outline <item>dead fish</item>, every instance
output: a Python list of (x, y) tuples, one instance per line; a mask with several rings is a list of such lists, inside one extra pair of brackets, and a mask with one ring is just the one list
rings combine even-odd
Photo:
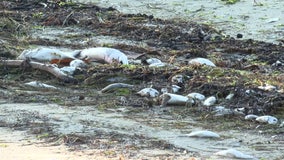
[(81, 68), (86, 68), (87, 66), (87, 65), (84, 61), (77, 59), (71, 61), (69, 66), (72, 67), (79, 68), (83, 69)]
[(207, 106), (211, 106), (215, 104), (217, 100), (214, 96), (210, 96), (212, 97), (208, 97), (208, 98), (204, 100), (203, 105)]
[(234, 96), (234, 94), (232, 93), (228, 95), (224, 98), (227, 100), (231, 100)]
[(73, 75), (75, 73), (76, 69), (76, 67), (69, 66), (65, 66), (59, 69), (61, 70), (61, 71), (68, 75)]
[(208, 59), (204, 58), (195, 58), (193, 59), (192, 59), (187, 63), (192, 64), (205, 65), (209, 66), (216, 67), (216, 66), (213, 62)]
[(214, 155), (215, 155), (231, 158), (246, 159), (255, 159), (253, 156), (245, 154), (237, 150), (233, 149), (229, 149), (225, 150), (214, 153)]
[(145, 61), (150, 65), (156, 63), (162, 63), (162, 61), (157, 58), (150, 58)]
[(245, 120), (256, 120), (256, 118), (260, 117), (258, 116), (253, 114), (249, 114), (245, 116)]
[(190, 101), (190, 103), (194, 104), (192, 103), (194, 103), (193, 99), (191, 99), (188, 97), (176, 94), (169, 93), (165, 93), (160, 96), (161, 101), (161, 105), (164, 106), (168, 104), (171, 105), (184, 105)]
[(57, 87), (51, 85), (45, 84), (37, 81), (34, 81), (30, 82), (24, 84), (27, 85), (38, 88), (42, 88), (53, 89), (57, 89)]
[(141, 96), (150, 97), (155, 98), (153, 97), (158, 97), (159, 95), (159, 93), (156, 89), (152, 88), (145, 88), (136, 93), (139, 94)]
[(114, 83), (112, 84), (111, 84), (105, 87), (98, 92), (103, 93), (114, 89), (121, 88), (132, 88), (135, 86), (133, 85), (122, 83)]
[(155, 68), (164, 67), (167, 66), (165, 65), (167, 64), (162, 62), (160, 63), (153, 63), (149, 65), (149, 67), (153, 68), (157, 67)]
[(214, 107), (214, 108), (212, 112), (213, 113), (215, 113), (214, 116), (220, 116), (229, 115), (235, 113), (230, 109), (226, 108), (223, 106), (218, 106)]
[(172, 93), (176, 93), (182, 88), (180, 86), (176, 85), (172, 85), (171, 90), (172, 88)]
[(26, 60), (28, 59), (39, 62), (47, 62), (54, 63), (66, 60), (69, 63), (71, 60), (76, 59), (73, 55), (73, 53), (71, 52), (64, 52), (58, 49), (52, 48), (35, 48), (37, 49), (32, 49), (24, 50), (17, 59)]
[(277, 87), (272, 85), (267, 84), (263, 86), (259, 86), (258, 88), (265, 91), (274, 91), (278, 88)]
[(277, 118), (272, 116), (266, 115), (264, 116), (260, 116), (256, 118), (256, 121), (270, 124), (277, 124), (278, 120)]
[(90, 48), (81, 50), (75, 57), (88, 62), (98, 61), (96, 62), (112, 63), (115, 61), (127, 65), (129, 64), (127, 56), (122, 52), (118, 50), (113, 48), (102, 47), (98, 47), (94, 48)]
[(220, 138), (220, 135), (214, 132), (206, 130), (202, 130), (200, 131), (194, 131), (189, 134), (186, 134), (187, 136), (192, 137), (208, 138)]
[(205, 96), (199, 93), (193, 92), (194, 93), (190, 93), (186, 96), (200, 101), (203, 101), (205, 98)]

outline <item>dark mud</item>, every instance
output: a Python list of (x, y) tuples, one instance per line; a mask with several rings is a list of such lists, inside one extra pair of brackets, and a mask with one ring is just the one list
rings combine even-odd
[[(79, 49), (98, 46), (104, 46), (116, 48), (125, 52), (129, 57), (142, 54), (137, 58), (143, 61), (147, 58), (156, 57), (167, 63), (180, 66), (179, 67), (151, 68), (141, 65), (130, 66), (108, 65), (90, 66), (87, 70), (76, 73), (77, 83), (65, 83), (44, 72), (31, 69), (27, 67), (17, 68), (6, 67), (3, 60), (1, 64), (0, 94), (2, 103), (42, 103), (46, 104), (53, 103), (68, 107), (77, 107), (92, 106), (101, 112), (108, 112), (118, 108), (127, 108), (128, 111), (122, 114), (127, 118), (139, 121), (140, 117), (145, 118), (146, 122), (140, 120), (142, 124), (158, 125), (162, 124), (152, 124), (149, 114), (158, 108), (158, 112), (170, 120), (185, 119), (192, 117), (198, 122), (198, 127), (224, 132), (229, 128), (233, 129), (238, 128), (245, 132), (256, 132), (255, 127), (259, 124), (246, 121), (238, 115), (231, 115), (220, 118), (211, 115), (212, 107), (205, 108), (197, 104), (190, 109), (183, 106), (159, 108), (156, 100), (138, 97), (135, 93), (141, 89), (151, 85), (155, 88), (160, 89), (169, 85), (171, 77), (177, 74), (181, 74), (188, 77), (180, 94), (186, 95), (191, 92), (198, 92), (208, 96), (215, 95), (218, 99), (218, 104), (232, 109), (245, 107), (245, 114), (270, 115), (276, 116), (279, 120), (283, 120), (284, 108), (284, 49), (283, 45), (279, 45), (252, 40), (237, 40), (229, 36), (226, 36), (209, 26), (177, 19), (169, 20), (164, 20), (142, 14), (123, 14), (112, 8), (101, 8), (94, 5), (59, 1), (50, 2), (28, 1), (1, 1), (0, 42), (1, 47), (0, 52), (1, 59), (15, 59), (22, 51), (30, 46), (52, 46), (73, 49)], [(19, 129), (28, 129), (30, 133), (41, 135), (47, 132), (46, 140), (59, 141), (75, 148), (80, 144), (87, 144), (91, 147), (114, 148), (123, 143), (130, 143), (126, 146), (133, 150), (157, 148), (175, 151), (180, 154), (184, 153), (184, 149), (174, 146), (166, 141), (148, 139), (138, 134), (126, 135), (110, 132), (99, 131), (89, 136), (77, 134), (58, 135), (53, 130), (54, 126), (42, 117), (38, 115), (30, 115), (41, 123), (30, 123), (29, 119), (19, 119), (18, 123), (9, 123), (1, 120), (1, 126)], [(136, 86), (132, 89), (123, 89), (101, 95), (97, 91), (109, 84), (115, 82), (131, 83)], [(188, 66), (188, 60), (197, 57), (210, 58), (219, 67), (213, 68), (202, 66)], [(45, 90), (28, 87), (23, 84), (34, 79), (59, 87), (59, 90)], [(56, 30), (67, 29), (70, 33), (64, 36), (43, 38), (32, 35), (39, 32), (44, 34), (45, 29), (52, 29)], [(93, 38), (99, 36), (112, 37), (135, 43), (97, 43)], [(283, 135), (283, 130), (277, 126), (262, 125), (260, 129), (265, 130), (269, 134)], [(169, 126), (161, 127), (184, 130), (188, 127), (188, 123), (181, 123), (177, 122)], [(277, 86), (277, 90), (265, 91), (257, 88), (266, 84)], [(93, 141), (101, 141), (97, 139), (107, 139), (106, 144), (101, 143), (94, 145)], [(235, 94), (234, 98), (228, 101), (224, 98), (231, 93)], [(107, 153), (117, 157), (117, 152), (111, 152)], [(127, 158), (136, 157), (129, 152)], [(253, 91), (248, 95), (247, 90)], [(279, 143), (284, 142), (280, 138)], [(199, 157), (198, 153), (193, 155)]]

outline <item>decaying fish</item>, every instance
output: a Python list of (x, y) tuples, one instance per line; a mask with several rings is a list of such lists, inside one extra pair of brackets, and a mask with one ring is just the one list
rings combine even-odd
[(112, 84), (111, 84), (107, 86), (100, 90), (101, 94), (102, 93), (112, 90), (120, 88), (132, 88), (135, 86), (133, 85), (132, 85), (124, 83), (114, 83)]
[(216, 66), (213, 62), (208, 59), (204, 58), (193, 58), (195, 59), (191, 59), (189, 62), (189, 64), (205, 65), (209, 66), (216, 67)]
[(145, 88), (136, 93), (139, 95), (145, 97), (152, 97), (152, 98), (160, 96), (159, 95), (159, 91), (155, 90), (157, 89), (151, 88)]
[(172, 105), (186, 105), (184, 104), (189, 103), (194, 104), (194, 100), (188, 97), (176, 94), (169, 93), (165, 93), (160, 96), (161, 106), (166, 106), (167, 104)]
[(245, 154), (237, 150), (233, 149), (228, 149), (226, 150), (220, 151), (215, 153), (215, 155), (226, 157), (231, 158), (246, 159), (254, 159), (254, 157), (250, 155)]
[(75, 55), (76, 58), (89, 62), (97, 62), (110, 63), (108, 64), (115, 62), (115, 61), (123, 64), (129, 64), (127, 56), (122, 52), (118, 50), (113, 48), (103, 47), (97, 47), (95, 48), (89, 48), (81, 50), (77, 55)]
[(200, 131), (194, 131), (188, 134), (186, 134), (187, 136), (192, 137), (208, 138), (220, 138), (220, 135), (214, 132), (206, 130), (202, 130)]
[(69, 64), (71, 60), (77, 59), (72, 55), (76, 54), (72, 52), (65, 52), (58, 49), (52, 48), (40, 47), (40, 48), (24, 50), (17, 59), (23, 60), (27, 60), (28, 59), (34, 61), (41, 62), (58, 63)]
[(263, 116), (260, 116), (256, 118), (256, 121), (270, 124), (277, 124), (278, 123), (278, 119), (275, 117), (267, 115)]
[(55, 89), (57, 89), (57, 87), (51, 85), (45, 84), (41, 82), (36, 81), (32, 81), (32, 82), (25, 83), (25, 85), (27, 85), (38, 88)]
[(200, 101), (201, 101), (205, 100), (205, 96), (204, 95), (199, 93), (193, 92), (194, 93), (190, 93), (186, 96)]
[(216, 97), (212, 96), (207, 98), (206, 98), (203, 103), (203, 105), (207, 106), (211, 106), (216, 103), (217, 100)]

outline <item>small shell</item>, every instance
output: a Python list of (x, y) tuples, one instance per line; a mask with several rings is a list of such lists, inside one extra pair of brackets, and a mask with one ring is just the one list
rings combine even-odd
[(277, 124), (278, 120), (277, 118), (272, 116), (266, 115), (265, 116), (261, 116), (256, 118), (256, 121), (270, 124)]
[(187, 136), (192, 137), (208, 138), (220, 138), (220, 135), (214, 132), (206, 130), (202, 130), (204, 131), (194, 131), (189, 134), (187, 134)]
[(209, 97), (206, 99), (205, 100), (203, 103), (203, 105), (207, 106), (211, 106), (215, 104), (217, 100), (214, 96), (210, 96), (212, 97)]
[(206, 65), (214, 67), (216, 67), (216, 66), (213, 62), (208, 59), (204, 58), (193, 58), (195, 59), (191, 59), (189, 62), (189, 64), (193, 64)]
[(254, 157), (250, 155), (248, 155), (234, 149), (230, 149), (221, 151), (215, 153), (215, 155), (227, 157), (231, 158), (246, 159), (254, 159)]
[(150, 65), (156, 63), (162, 63), (162, 61), (156, 58), (150, 58), (145, 61)]
[(152, 88), (145, 88), (136, 93), (140, 95), (140, 96), (149, 97), (154, 97), (152, 98), (157, 97), (159, 96), (159, 93), (156, 89)]
[(205, 100), (205, 96), (199, 93), (192, 92), (194, 93), (190, 93), (186, 96), (200, 101), (201, 101)]
[(24, 83), (27, 85), (34, 87), (41, 88), (56, 89), (58, 89), (56, 87), (49, 85), (36, 81), (31, 81), (33, 82)]
[(257, 117), (258, 119), (258, 116), (253, 114), (250, 114), (245, 116), (245, 120), (256, 120)]

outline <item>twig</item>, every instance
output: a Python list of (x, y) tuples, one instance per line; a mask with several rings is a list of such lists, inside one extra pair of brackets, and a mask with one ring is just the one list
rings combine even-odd
[(62, 28), (64, 26), (66, 22), (74, 13), (74, 11), (71, 12), (71, 13), (67, 15), (62, 24)]

